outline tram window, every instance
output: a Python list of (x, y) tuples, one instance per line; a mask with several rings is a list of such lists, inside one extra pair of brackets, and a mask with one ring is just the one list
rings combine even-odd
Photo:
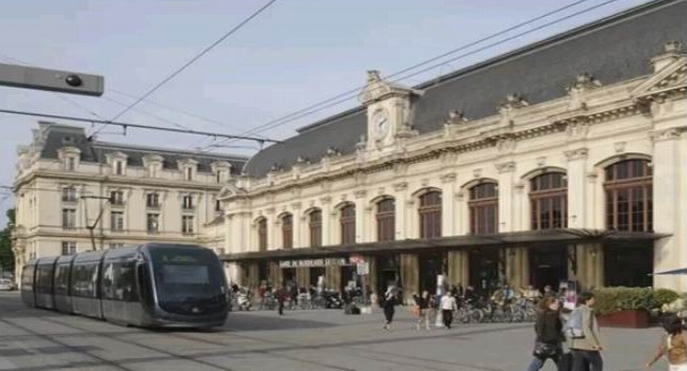
[(33, 290), (34, 271), (35, 267), (33, 266), (26, 266), (23, 271), (22, 274), (22, 289), (29, 290)]
[(103, 297), (112, 300), (135, 301), (137, 300), (135, 289), (134, 266), (134, 262), (112, 262), (114, 263), (109, 263), (105, 266), (102, 279)]
[(51, 293), (52, 270), (52, 266), (38, 266), (37, 282), (37, 286), (36, 291), (39, 293)]
[(96, 261), (91, 263), (79, 264), (74, 267), (73, 292), (74, 296), (89, 297), (97, 297), (96, 292), (96, 287), (98, 271), (98, 266)]
[(69, 270), (69, 264), (61, 264), (56, 267), (55, 280), (55, 295), (68, 295)]
[(101, 283), (102, 287), (101, 289), (103, 299), (115, 299), (113, 280), (114, 272), (114, 263), (106, 263), (103, 269), (102, 281)]

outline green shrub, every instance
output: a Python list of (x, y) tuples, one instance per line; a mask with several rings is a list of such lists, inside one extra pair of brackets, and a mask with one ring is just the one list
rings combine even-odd
[(660, 309), (663, 304), (669, 303), (680, 297), (679, 294), (667, 289), (637, 288), (623, 287), (611, 287), (607, 288), (601, 288), (594, 291), (596, 302), (596, 311), (600, 314), (607, 314), (623, 310), (643, 310), (650, 311)]

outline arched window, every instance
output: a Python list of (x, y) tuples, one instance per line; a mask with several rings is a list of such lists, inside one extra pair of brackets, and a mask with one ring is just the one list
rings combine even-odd
[(498, 232), (498, 190), (497, 183), (491, 182), (487, 182), (476, 185), (470, 189), (470, 198), (469, 202), (470, 216), (470, 232), (475, 235), (484, 234), (492, 234)]
[(322, 246), (322, 211), (319, 209), (315, 209), (309, 213), (309, 218), (310, 240), (310, 246), (315, 247)]
[(356, 237), (356, 206), (352, 203), (348, 203), (340, 209), (340, 217), (341, 239), (341, 244), (350, 244), (355, 243)]
[(652, 171), (649, 160), (634, 159), (617, 162), (605, 168), (605, 181), (604, 186), (606, 197), (606, 228), (621, 231), (649, 231), (653, 230), (652, 197)]
[(395, 200), (392, 198), (385, 198), (377, 203), (376, 219), (377, 221), (377, 241), (390, 241), (395, 239)]
[(282, 228), (282, 244), (284, 249), (288, 249), (293, 248), (293, 218), (292, 214), (286, 214), (281, 218)]
[(530, 182), (531, 225), (531, 229), (538, 230), (560, 228), (567, 228), (567, 178), (564, 173), (554, 172), (550, 172), (535, 177)]
[(436, 238), (441, 237), (442, 231), (442, 226), (441, 222), (442, 216), (442, 195), (440, 191), (430, 191), (419, 197), (419, 210), (418, 208), (420, 223), (420, 238)]
[(257, 224), (258, 240), (258, 250), (262, 252), (263, 251), (267, 251), (268, 247), (267, 234), (268, 233), (267, 228), (267, 221), (265, 217), (259, 219)]

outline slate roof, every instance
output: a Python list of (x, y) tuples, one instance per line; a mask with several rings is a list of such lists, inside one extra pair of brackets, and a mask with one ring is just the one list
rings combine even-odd
[(142, 160), (145, 155), (160, 155), (163, 159), (163, 169), (178, 169), (177, 160), (190, 158), (198, 161), (198, 172), (211, 172), (211, 163), (218, 161), (225, 161), (232, 165), (232, 174), (239, 175), (247, 160), (244, 156), (203, 153), (167, 148), (161, 148), (96, 141), (89, 141), (82, 127), (64, 125), (40, 121), (39, 126), (48, 132), (41, 150), (41, 158), (50, 159), (58, 159), (58, 149), (67, 146), (77, 147), (81, 152), (80, 162), (105, 162), (107, 153), (121, 152), (127, 155), (127, 166), (143, 166)]
[[(552, 37), (419, 85), (413, 88), (424, 90), (425, 94), (414, 102), (414, 128), (423, 133), (439, 130), (451, 110), (460, 109), (468, 119), (478, 119), (496, 114), (496, 108), (510, 92), (520, 94), (532, 105), (565, 96), (567, 88), (579, 73), (587, 72), (606, 85), (652, 73), (649, 60), (661, 52), (666, 41), (677, 40), (687, 44), (687, 0), (658, 0), (628, 10)], [(263, 177), (275, 164), (288, 171), (299, 155), (312, 162), (318, 162), (330, 146), (345, 154), (354, 153), (355, 145), (366, 132), (366, 112), (364, 107), (358, 107), (308, 126), (293, 137), (264, 149), (251, 158), (244, 169), (252, 177)]]

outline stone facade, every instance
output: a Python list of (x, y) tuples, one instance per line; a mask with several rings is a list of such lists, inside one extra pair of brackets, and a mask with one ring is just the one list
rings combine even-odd
[[(224, 243), (223, 212), (217, 198), (222, 186), (238, 174), (246, 159), (242, 157), (195, 153), (93, 141), (86, 139), (83, 128), (42, 122), (34, 132), (34, 143), (19, 148), (19, 162), (14, 184), (16, 223), (13, 234), (17, 273), (29, 259), (150, 242), (199, 243), (212, 248), (221, 254)], [(95, 242), (91, 240), (89, 227), (93, 227)]]
[[(355, 153), (342, 155), (332, 148), (316, 163), (300, 157), (288, 171), (275, 167), (263, 177), (239, 177), (223, 190), (228, 230), (225, 259), (231, 263), (230, 279), (254, 286), (261, 280), (284, 280), (284, 270), (278, 267), (284, 247), (284, 215), (292, 215), (292, 259), (297, 259), (300, 248), (304, 259), (323, 252), (308, 247), (327, 246), (333, 256), (349, 256), (342, 249), (341, 210), (345, 205), (355, 204), (355, 244), (370, 244), (372, 290), (382, 289), (380, 266), (398, 258), (396, 282), (408, 293), (432, 287), (423, 276), (423, 250), (389, 253), (372, 249), (378, 240), (378, 201), (387, 198), (395, 200), (394, 241), (421, 240), (420, 197), (429, 191), (441, 192), (441, 238), (471, 235), (471, 188), (486, 182), (495, 182), (498, 190), (497, 236), (533, 230), (532, 180), (543, 174), (560, 173), (567, 184), (564, 222), (557, 229), (602, 232), (610, 236), (615, 232), (642, 232), (657, 240), (632, 241), (632, 235), (618, 241), (542, 242), (523, 240), (522, 245), (511, 243), (498, 250), (499, 280), (517, 286), (547, 282), (545, 263), (538, 267), (531, 261), (547, 254), (545, 248), (555, 248), (566, 272), (555, 279), (576, 279), (585, 287), (609, 285), (617, 281), (609, 277), (607, 257), (623, 262), (619, 249), (648, 251), (654, 262), (644, 271), (623, 273), (637, 275), (687, 266), (685, 219), (687, 212), (687, 62), (679, 43), (669, 43), (651, 62), (651, 74), (606, 85), (583, 71), (577, 76), (570, 76), (567, 96), (533, 105), (516, 93), (507, 95), (491, 116), (475, 119), (463, 116), (459, 107), (445, 114), (443, 129), (424, 133), (415, 132), (411, 105), (424, 97), (422, 90), (405, 88), (385, 81), (375, 70), (368, 74), (368, 85), (360, 99), (367, 113), (367, 134), (362, 138)], [(623, 214), (610, 221), (608, 192), (610, 166), (633, 159), (651, 175), (644, 204), (652, 204), (642, 226), (623, 226)], [(482, 284), (473, 271), (480, 269), (471, 254), (477, 250), (465, 247), (440, 249), (442, 267), (437, 271), (447, 276), (450, 283)], [(687, 279), (671, 276), (654, 276), (654, 286), (687, 291)], [(341, 286), (338, 267), (320, 268), (328, 286)], [(315, 282), (308, 275), (314, 268), (296, 268), (295, 279), (300, 286)], [(322, 241), (313, 241), (312, 211), (321, 212), (321, 223), (315, 224)], [(259, 233), (258, 222), (266, 220), (267, 230)]]

